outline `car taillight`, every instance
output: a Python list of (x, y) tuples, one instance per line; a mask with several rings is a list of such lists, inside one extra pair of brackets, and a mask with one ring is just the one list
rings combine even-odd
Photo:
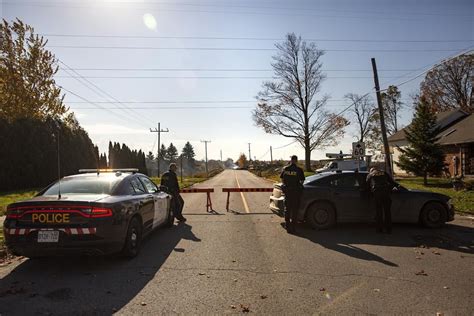
[(11, 208), (7, 207), (6, 216), (7, 219), (17, 219), (21, 217), (24, 212), (24, 210), (15, 208)]
[(99, 208), (95, 207), (91, 209), (90, 217), (93, 218), (109, 217), (113, 215), (112, 212), (113, 211), (109, 208)]

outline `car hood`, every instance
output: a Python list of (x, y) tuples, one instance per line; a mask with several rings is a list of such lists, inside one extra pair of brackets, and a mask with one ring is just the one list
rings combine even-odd
[(416, 189), (407, 189), (408, 191), (419, 195), (423, 195), (433, 197), (435, 197), (441, 200), (445, 200), (446, 201), (450, 199), (450, 197), (446, 195), (440, 193), (432, 192)]

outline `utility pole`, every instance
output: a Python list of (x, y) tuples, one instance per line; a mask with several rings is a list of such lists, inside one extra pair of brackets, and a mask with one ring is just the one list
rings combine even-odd
[(205, 162), (206, 172), (206, 176), (209, 177), (208, 169), (208, 165), (207, 150), (207, 143), (209, 143), (212, 141), (208, 140), (201, 140), (202, 143), (205, 143)]
[(160, 177), (160, 139), (160, 134), (163, 132), (169, 132), (169, 131), (168, 127), (166, 130), (162, 130), (160, 126), (160, 123), (158, 123), (157, 128), (154, 129), (154, 130), (150, 128), (150, 132), (155, 132), (157, 133), (158, 141), (157, 160), (157, 169), (158, 173), (157, 176)]
[(272, 146), (270, 146), (270, 151), (271, 163), (273, 163), (272, 149)]
[(390, 152), (386, 130), (383, 107), (382, 102), (380, 91), (377, 68), (375, 58), (371, 58), (372, 65), (374, 78), (375, 87), (379, 113), (380, 119), (382, 137), (384, 145), (385, 157), (385, 170), (392, 176), (392, 170)]
[(253, 160), (251, 158), (251, 143), (248, 143), (249, 149), (249, 161)]
[(220, 156), (221, 164), (223, 160), (222, 157), (222, 150), (220, 150)]

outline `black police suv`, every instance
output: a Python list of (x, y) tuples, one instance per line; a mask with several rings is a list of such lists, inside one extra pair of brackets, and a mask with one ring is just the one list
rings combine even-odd
[[(326, 229), (339, 222), (373, 222), (375, 217), (375, 202), (366, 183), (368, 172), (341, 171), (343, 172), (323, 172), (306, 178), (303, 192), (298, 213), (298, 220), (307, 222), (315, 229)], [(417, 190), (410, 190), (400, 186), (398, 190), (393, 191), (391, 195), (392, 203), (391, 210), (393, 223), (420, 223), (428, 227), (438, 227), (446, 222), (454, 220), (454, 209), (449, 196), (432, 192), (428, 192)], [(280, 184), (275, 184), (273, 192), (270, 198), (270, 209), (281, 216), (284, 210), (284, 196), (281, 190)]]
[(138, 254), (143, 236), (160, 226), (172, 227), (174, 220), (173, 211), (171, 207), (171, 196), (161, 187), (156, 186), (148, 177), (132, 169), (107, 171), (88, 170), (84, 173), (65, 177), (45, 188), (31, 199), (8, 205), (4, 227), (6, 245), (14, 254), (29, 257), (72, 254), (111, 254), (121, 252), (124, 256), (133, 257)]

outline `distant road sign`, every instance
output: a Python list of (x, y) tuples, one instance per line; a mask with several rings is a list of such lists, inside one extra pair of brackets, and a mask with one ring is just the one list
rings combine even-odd
[(365, 143), (363, 142), (353, 142), (352, 145), (353, 149), (352, 153), (353, 157), (358, 157), (358, 158), (366, 156), (365, 155)]

